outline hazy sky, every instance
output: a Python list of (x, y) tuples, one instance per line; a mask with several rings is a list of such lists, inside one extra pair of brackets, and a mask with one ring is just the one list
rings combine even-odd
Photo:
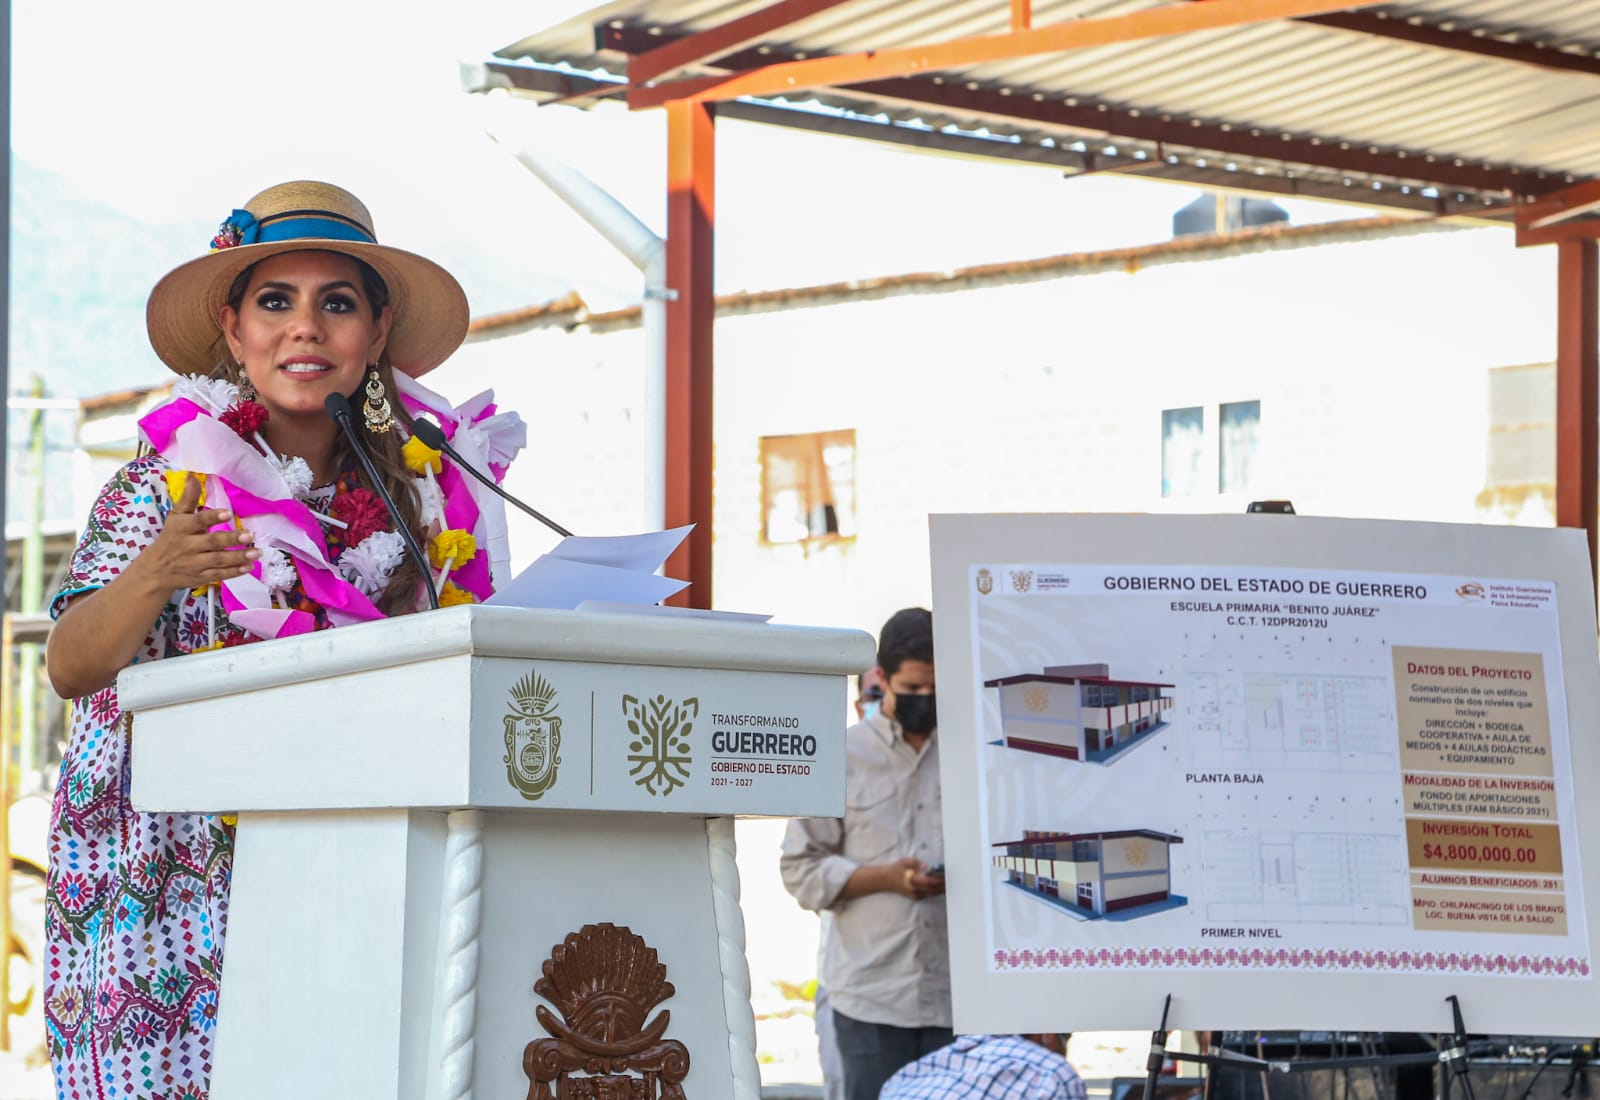
[[(270, 5), (174, 0), (145, 4), (19, 0), (14, 4), (13, 146), (19, 156), (70, 178), (83, 191), (147, 220), (197, 222), (197, 253), (228, 210), (272, 182), (309, 176), (344, 184), (368, 202), (385, 242), (425, 251), (441, 242), (467, 240), (546, 264), (601, 308), (636, 292), (636, 273), (483, 131), (540, 143), (601, 184), (659, 231), (664, 209), (664, 123), (660, 113), (537, 107), (526, 101), (461, 94), (457, 66), (592, 7), (572, 0), (473, 0), (467, 3), (286, 0)], [(770, 127), (722, 122), (718, 150), (719, 289), (755, 289), (1029, 257), (1162, 239), (1172, 216), (1194, 193), (1164, 184), (1109, 179), (1065, 180), (1051, 169), (980, 163)]]

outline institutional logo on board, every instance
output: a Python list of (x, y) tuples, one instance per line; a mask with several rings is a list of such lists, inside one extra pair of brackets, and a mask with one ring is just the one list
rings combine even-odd
[(1482, 602), (1488, 597), (1485, 587), (1482, 583), (1474, 581), (1468, 581), (1456, 587), (1455, 592), (1464, 602)]
[(526, 799), (537, 800), (555, 784), (560, 761), (560, 731), (562, 720), (556, 713), (556, 692), (552, 685), (535, 670), (531, 670), (511, 688), (509, 712), (503, 716), (506, 754), (503, 760), (507, 767), (508, 780)]
[(1010, 572), (1010, 578), (1013, 589), (1019, 593), (1026, 593), (1033, 589), (1034, 575), (1033, 570), (1015, 570)]
[(977, 571), (975, 582), (977, 591), (982, 595), (987, 595), (992, 592), (994, 585), (993, 575), (989, 569), (981, 568)]
[(1031, 713), (1043, 713), (1048, 709), (1050, 700), (1050, 686), (1046, 684), (1028, 684), (1023, 687), (1022, 693), (1026, 709)]
[(626, 694), (621, 702), (630, 738), (628, 745), (630, 772), (637, 786), (643, 787), (652, 795), (669, 795), (677, 788), (684, 785), (689, 776), (692, 757), (690, 737), (701, 705), (697, 697), (685, 699), (680, 703), (661, 695), (642, 700)]

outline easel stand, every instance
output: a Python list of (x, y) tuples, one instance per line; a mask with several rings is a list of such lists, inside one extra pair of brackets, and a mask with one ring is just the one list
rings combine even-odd
[(1450, 1047), (1439, 1055), (1445, 1074), (1441, 1092), (1445, 1100), (1450, 1096), (1452, 1084), (1459, 1081), (1462, 1093), (1467, 1100), (1476, 1100), (1468, 1072), (1468, 1041), (1458, 998), (1452, 995), (1447, 998), (1451, 1005), (1453, 1025)]
[[(1458, 998), (1453, 995), (1446, 998), (1451, 1007), (1452, 1029), (1438, 1051), (1401, 1054), (1380, 1054), (1314, 1059), (1272, 1060), (1229, 1052), (1193, 1054), (1167, 1050), (1168, 1025), (1172, 998), (1170, 994), (1165, 997), (1159, 1026), (1152, 1034), (1152, 1043), (1148, 1059), (1144, 1100), (1154, 1100), (1161, 1070), (1167, 1059), (1204, 1066), (1209, 1070), (1240, 1070), (1257, 1072), (1298, 1073), (1405, 1066), (1437, 1063), (1443, 1066), (1444, 1076), (1440, 1093), (1442, 1100), (1449, 1100), (1453, 1086), (1458, 1085), (1463, 1100), (1476, 1100), (1468, 1070), (1469, 1057), (1493, 1049), (1486, 1043), (1474, 1048), (1469, 1042)], [(1564, 1096), (1570, 1095), (1579, 1074), (1587, 1063), (1586, 1047), (1576, 1045), (1572, 1050), (1572, 1070)], [(1211, 1096), (1211, 1082), (1208, 1074), (1206, 1094)]]

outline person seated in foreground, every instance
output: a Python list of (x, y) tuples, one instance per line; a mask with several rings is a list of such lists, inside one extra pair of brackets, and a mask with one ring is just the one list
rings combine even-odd
[(952, 1042), (901, 1068), (885, 1083), (879, 1100), (1080, 1100), (1086, 1100), (1086, 1086), (1065, 1055), (1070, 1034), (990, 1035), (959, 1035)]

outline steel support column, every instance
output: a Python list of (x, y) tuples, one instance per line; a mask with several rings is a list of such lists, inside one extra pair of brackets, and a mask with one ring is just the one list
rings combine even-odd
[(666, 573), (691, 582), (691, 587), (672, 602), (699, 608), (712, 607), (713, 371), (713, 331), (715, 307), (713, 279), (715, 167), (714, 104), (681, 100), (665, 104), (668, 135), (668, 207), (666, 249), (667, 280), (671, 295), (666, 312), (666, 374), (665, 519), (669, 528), (693, 522), (695, 530), (668, 562)]
[(1586, 528), (1592, 569), (1597, 556), (1597, 509), (1600, 505), (1600, 401), (1596, 401), (1600, 385), (1600, 331), (1596, 318), (1600, 305), (1600, 284), (1597, 280), (1597, 245), (1592, 241), (1565, 241), (1558, 244), (1557, 437), (1556, 490), (1556, 523), (1561, 526)]

